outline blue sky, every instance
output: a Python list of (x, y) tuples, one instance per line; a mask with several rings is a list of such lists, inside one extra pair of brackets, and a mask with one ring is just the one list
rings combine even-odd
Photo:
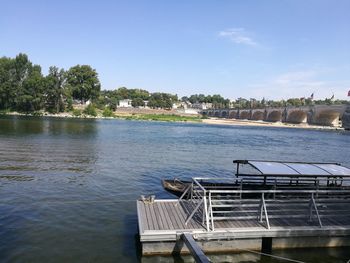
[(99, 74), (103, 89), (114, 89), (122, 86), (146, 89), (152, 92), (157, 91), (176, 93), (181, 96), (197, 93), (212, 94), (219, 94), (232, 99), (240, 97), (253, 98), (284, 99), (291, 97), (306, 97), (315, 92), (315, 99), (323, 99), (331, 96), (334, 92), (336, 98), (346, 99), (350, 84), (350, 1), (336, 0), (293, 0), (255, 1), (251, 0), (213, 1), (170, 0), (118, 1), (8, 1), (0, 0), (0, 56), (13, 57), (20, 52), (28, 54), (33, 63), (42, 65), (45, 75), (49, 66), (54, 65), (67, 69), (77, 64), (90, 64)]

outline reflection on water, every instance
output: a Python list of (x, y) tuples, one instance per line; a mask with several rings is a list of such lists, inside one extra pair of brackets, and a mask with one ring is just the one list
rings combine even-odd
[[(346, 132), (337, 132), (255, 127), (230, 127), (205, 125), (111, 120), (94, 120), (17, 117), (0, 117), (0, 261), (9, 262), (157, 262), (192, 262), (192, 257), (163, 257), (141, 258), (137, 240), (137, 221), (135, 200), (142, 194), (154, 194), (158, 197), (167, 198), (172, 197), (161, 188), (160, 179), (167, 177), (189, 178), (193, 176), (205, 176), (230, 177), (233, 173), (232, 159), (266, 159), (308, 161), (335, 161), (350, 166), (350, 135)], [(273, 253), (310, 262), (343, 262), (350, 258), (347, 249), (293, 250), (276, 251)], [(233, 255), (210, 255), (214, 262), (275, 262), (250, 253), (242, 253)]]
[(91, 135), (95, 135), (97, 127), (95, 123), (97, 121), (94, 119), (69, 119), (37, 117), (11, 116), (0, 116), (1, 120), (0, 124), (1, 126), (1, 133), (10, 135), (14, 134), (18, 135), (22, 134), (26, 135), (35, 134), (67, 135), (75, 135), (84, 134), (84, 136)]

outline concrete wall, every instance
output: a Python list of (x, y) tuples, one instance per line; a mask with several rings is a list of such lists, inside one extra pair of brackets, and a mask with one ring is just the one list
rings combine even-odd
[[(350, 237), (346, 236), (303, 236), (299, 237), (272, 237), (271, 249), (301, 248), (316, 247), (335, 247), (350, 246)], [(200, 239), (197, 243), (205, 253), (214, 253), (237, 252), (248, 249), (249, 250), (261, 251), (263, 243), (263, 238), (245, 238), (243, 239), (219, 240), (201, 241)], [(189, 254), (189, 251), (182, 241), (178, 240), (177, 242), (146, 242), (142, 243), (142, 254), (150, 256), (153, 255), (169, 255), (174, 253), (183, 254)]]

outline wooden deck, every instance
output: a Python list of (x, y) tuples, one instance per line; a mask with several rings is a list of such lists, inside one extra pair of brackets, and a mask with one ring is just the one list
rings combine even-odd
[[(237, 207), (235, 213), (240, 215), (235, 219), (214, 221), (215, 230), (208, 232), (202, 222), (200, 213), (192, 218), (186, 226), (185, 221), (193, 210), (193, 204), (189, 201), (184, 200), (180, 202), (177, 200), (156, 200), (152, 203), (137, 201), (137, 207), (140, 241), (143, 242), (176, 241), (181, 233), (191, 233), (197, 238), (215, 239), (226, 238), (233, 238), (237, 239), (244, 238), (279, 237), (306, 236), (350, 236), (350, 214), (342, 213), (342, 206), (349, 204), (337, 204), (327, 207), (327, 211), (321, 214), (322, 222), (321, 228), (317, 220), (308, 221), (309, 216), (306, 210), (301, 212), (299, 208), (300, 217), (289, 216), (288, 211), (284, 212), (282, 207), (275, 205), (270, 211), (270, 229), (267, 229), (265, 223), (260, 223), (256, 218), (257, 211), (255, 208)], [(297, 205), (290, 210), (298, 211)]]

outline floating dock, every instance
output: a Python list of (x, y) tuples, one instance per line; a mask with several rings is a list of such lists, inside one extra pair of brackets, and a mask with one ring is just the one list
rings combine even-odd
[[(142, 254), (147, 255), (181, 253), (190, 253), (182, 238), (184, 234), (191, 235), (201, 249), (206, 253), (214, 253), (250, 250), (260, 250), (268, 252), (276, 248), (323, 247), (350, 246), (350, 190), (345, 189), (329, 190), (228, 190), (209, 190), (201, 187), (199, 182), (194, 178), (194, 183), (180, 199), (167, 199), (147, 201), (137, 200), (137, 208), (140, 240), (142, 244)], [(186, 194), (189, 198), (183, 198)]]
[(215, 231), (207, 231), (206, 228), (194, 219), (192, 219), (186, 225), (185, 222), (189, 214), (186, 207), (188, 204), (175, 205), (179, 204), (178, 200), (155, 200), (153, 204), (146, 204), (141, 201), (137, 201), (139, 222), (140, 240), (142, 244), (142, 251), (143, 255), (165, 254), (170, 254), (174, 252), (188, 252), (186, 247), (182, 247), (180, 238), (182, 233), (191, 233), (204, 252), (221, 252), (238, 251), (245, 249), (261, 250), (263, 242), (269, 242), (267, 238), (271, 238), (271, 248), (306, 247), (323, 247), (350, 246), (350, 216), (346, 217), (335, 214), (331, 217), (323, 218), (321, 228), (316, 221), (309, 222), (306, 215), (304, 220), (286, 216), (286, 217), (269, 219), (270, 229), (267, 229), (264, 225), (257, 220), (250, 219), (230, 220), (215, 222)]
[(139, 232), (143, 255), (182, 253), (192, 253), (197, 262), (208, 262), (204, 253), (214, 253), (250, 250), (258, 250), (269, 254), (274, 248), (324, 247), (350, 246), (350, 169), (337, 163), (312, 163), (245, 160), (234, 160), (237, 166), (235, 178), (227, 183), (217, 182), (218, 178), (192, 178), (191, 182), (181, 189), (183, 193), (179, 199), (164, 200), (145, 199), (144, 197), (137, 201)]

